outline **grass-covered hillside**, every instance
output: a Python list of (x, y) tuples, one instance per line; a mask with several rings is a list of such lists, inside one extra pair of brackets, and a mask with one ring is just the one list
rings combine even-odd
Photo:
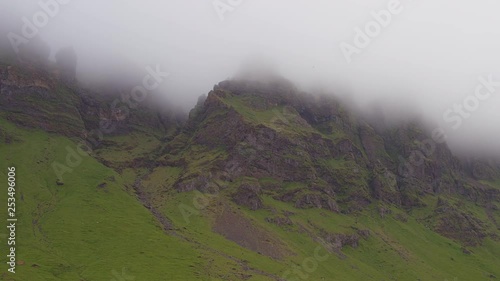
[[(252, 280), (494, 280), (500, 277), (500, 187), (497, 167), (489, 163), (466, 163), (452, 155), (445, 145), (440, 145), (411, 176), (398, 173), (399, 156), (405, 158), (415, 147), (414, 139), (425, 138), (426, 131), (415, 124), (379, 131), (331, 98), (316, 100), (299, 92), (287, 82), (268, 83), (227, 81), (220, 84), (193, 110), (184, 125), (142, 108), (132, 110), (129, 117), (118, 122), (117, 129), (97, 140), (92, 133), (110, 109), (108, 102), (61, 83), (47, 74), (0, 65), (0, 176), (7, 179), (7, 167), (15, 165), (17, 182), (17, 259), (16, 274), (7, 273), (5, 253), (0, 279), (21, 281), (58, 280), (92, 281), (97, 280)], [(2, 249), (6, 249), (7, 230), (0, 233)], [(7, 202), (7, 192), (0, 192), (0, 202)], [(6, 221), (6, 212), (0, 212), (2, 221)]]

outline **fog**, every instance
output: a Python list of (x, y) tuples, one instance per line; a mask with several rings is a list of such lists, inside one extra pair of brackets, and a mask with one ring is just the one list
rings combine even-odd
[[(91, 0), (69, 0), (16, 1), (0, 0), (0, 14), (1, 48), (14, 49), (41, 39), (50, 47), (50, 58), (54, 60), (59, 49), (73, 47), (78, 57), (77, 77), (81, 81), (89, 84), (136, 75), (147, 74), (146, 67), (158, 68), (170, 74), (156, 91), (166, 100), (172, 101), (186, 109), (193, 107), (199, 96), (206, 93), (218, 82), (234, 76), (242, 62), (259, 58), (274, 66), (281, 74), (305, 90), (323, 88), (336, 95), (351, 100), (360, 108), (367, 111), (376, 103), (389, 118), (400, 119), (409, 113), (424, 116), (429, 122), (445, 129), (450, 145), (458, 151), (486, 152), (500, 155), (500, 87), (496, 81), (500, 81), (500, 2), (493, 0), (466, 1), (388, 0), (384, 1), (296, 0), (210, 0), (204, 1), (182, 0), (103, 1)], [(27, 31), (25, 17), (37, 30), (34, 37), (20, 43), (12, 43), (12, 33), (27, 39), (22, 30)], [(49, 14), (46, 21), (40, 12)]]

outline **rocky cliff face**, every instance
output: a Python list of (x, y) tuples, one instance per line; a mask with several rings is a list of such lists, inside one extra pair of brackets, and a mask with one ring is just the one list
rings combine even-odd
[[(175, 159), (177, 164), (182, 163), (184, 171), (174, 186), (180, 191), (189, 191), (195, 189), (206, 192), (212, 184), (224, 188), (238, 182), (233, 198), (236, 203), (254, 210), (265, 207), (261, 199), (262, 194), (272, 195), (275, 199), (292, 204), (299, 208), (318, 208), (345, 214), (355, 213), (365, 208), (376, 200), (408, 210), (426, 206), (426, 197), (462, 198), (483, 208), (488, 208), (492, 200), (496, 202), (500, 199), (500, 189), (487, 183), (497, 177), (498, 167), (493, 164), (480, 161), (469, 163), (454, 156), (446, 144), (430, 143), (431, 135), (424, 126), (414, 123), (381, 130), (372, 128), (366, 120), (349, 112), (341, 103), (330, 97), (314, 97), (300, 92), (290, 83), (284, 80), (265, 83), (246, 81), (225, 81), (218, 84), (208, 95), (207, 99), (194, 110), (184, 132), (165, 147), (164, 159)], [(473, 223), (478, 218), (463, 220), (472, 222), (470, 226), (457, 225), (458, 221), (472, 216), (458, 212), (457, 207), (447, 208), (436, 206), (436, 214), (433, 218), (435, 230), (449, 237), (471, 244), (470, 240), (479, 241), (485, 236), (479, 223)], [(193, 155), (189, 148), (197, 146), (210, 160), (193, 163)], [(185, 141), (185, 147), (178, 153), (171, 147)], [(483, 224), (494, 225), (491, 220)]]
[(23, 126), (39, 128), (49, 132), (59, 133), (64, 135), (79, 136), (84, 128), (84, 123), (78, 110), (79, 98), (68, 89), (63, 86), (49, 73), (43, 70), (35, 68), (22, 68), (14, 66), (0, 66), (0, 108), (8, 120)]
[(0, 65), (0, 109), (7, 119), (15, 123), (23, 126), (42, 129), (48, 132), (61, 134), (69, 137), (84, 138), (89, 137), (93, 131), (99, 131), (103, 134), (116, 135), (122, 135), (137, 131), (146, 131), (151, 134), (168, 135), (175, 134), (184, 118), (174, 111), (168, 111), (153, 109), (147, 106), (147, 101), (142, 105), (132, 108), (123, 102), (119, 94), (112, 91), (103, 93), (82, 89), (75, 85), (72, 78), (63, 77), (43, 68), (32, 66), (26, 66)]

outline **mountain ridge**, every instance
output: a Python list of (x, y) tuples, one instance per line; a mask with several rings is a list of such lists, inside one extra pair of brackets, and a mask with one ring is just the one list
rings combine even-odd
[[(305, 274), (313, 280), (358, 280), (454, 278), (453, 263), (466, 264), (472, 261), (479, 267), (460, 269), (469, 280), (481, 272), (500, 277), (494, 266), (496, 253), (500, 253), (499, 234), (500, 170), (498, 164), (485, 161), (462, 160), (454, 156), (445, 143), (437, 145), (434, 152), (424, 156), (423, 164), (415, 165), (410, 175), (400, 173), (401, 159), (408, 159), (413, 151), (421, 151), (421, 143), (430, 137), (425, 128), (411, 123), (392, 128), (373, 128), (365, 118), (352, 113), (337, 99), (330, 97), (315, 97), (301, 91), (286, 79), (274, 79), (267, 82), (236, 80), (221, 81), (205, 98), (201, 98), (185, 122), (174, 112), (157, 112), (144, 106), (132, 109), (125, 119), (115, 117), (111, 96), (103, 98), (66, 84), (45, 74), (21, 67), (2, 65), (0, 69), (0, 107), (2, 152), (12, 145), (22, 148), (29, 140), (24, 136), (41, 127), (45, 139), (65, 138), (67, 143), (83, 141), (91, 148), (88, 159), (99, 163), (122, 184), (101, 178), (95, 191), (90, 189), (88, 195), (101, 191), (106, 194), (107, 186), (113, 186), (113, 191), (134, 200), (148, 212), (154, 225), (167, 236), (196, 252), (181, 267), (191, 267), (200, 280), (289, 280), (293, 266), (301, 267), (303, 274), (294, 273), (298, 279)], [(76, 167), (60, 180), (51, 169), (50, 161), (43, 160), (47, 188), (56, 190), (63, 201), (62, 190), (80, 188), (72, 179), (79, 173), (89, 173), (90, 168)], [(319, 250), (329, 253), (330, 261), (316, 260), (318, 269), (306, 272), (302, 262)], [(114, 119), (114, 128), (110, 134), (103, 133), (97, 142), (90, 132), (101, 129), (102, 121)], [(428, 249), (425, 243), (438, 248), (446, 258), (434, 260), (417, 248)], [(394, 269), (390, 274), (383, 269), (384, 260), (390, 260)], [(57, 241), (54, 236), (45, 238), (47, 247), (56, 247)], [(28, 161), (11, 156), (2, 162)], [(134, 268), (137, 277), (145, 273), (138, 268)], [(52, 207), (57, 209), (61, 201), (55, 199)], [(78, 266), (72, 263), (68, 272), (75, 271)], [(206, 257), (209, 262), (196, 259), (196, 255)], [(405, 239), (405, 235), (414, 238), (413, 242)], [(34, 266), (28, 274), (36, 274)], [(81, 280), (96, 280), (88, 276)], [(55, 265), (45, 263), (49, 269)]]

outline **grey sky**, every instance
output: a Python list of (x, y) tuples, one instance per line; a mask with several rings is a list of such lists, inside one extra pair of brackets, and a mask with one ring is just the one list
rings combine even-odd
[[(283, 75), (306, 89), (320, 84), (340, 96), (347, 96), (363, 107), (376, 100), (385, 105), (394, 116), (412, 109), (420, 112), (438, 125), (446, 128), (454, 148), (466, 144), (468, 148), (492, 150), (500, 154), (500, 125), (500, 88), (488, 98), (480, 102), (478, 109), (465, 118), (457, 130), (451, 127), (459, 121), (444, 121), (443, 113), (473, 94), (479, 82), (478, 78), (492, 76), (494, 81), (500, 81), (500, 2), (493, 0), (466, 1), (462, 0), (400, 0), (398, 14), (393, 14), (389, 23), (348, 63), (339, 46), (343, 42), (353, 45), (356, 27), (363, 29), (373, 18), (372, 12), (385, 11), (392, 1), (366, 0), (270, 0), (223, 0), (219, 2), (234, 6), (220, 17), (215, 8), (213, 0), (139, 0), (122, 1), (73, 0), (66, 4), (60, 4), (60, 11), (39, 31), (39, 35), (52, 46), (53, 55), (60, 48), (73, 45), (79, 56), (79, 74), (82, 79), (95, 79), (130, 68), (136, 68), (139, 73), (148, 65), (160, 64), (162, 69), (172, 74), (163, 86), (162, 94), (187, 108), (195, 104), (197, 97), (208, 92), (215, 83), (233, 76), (242, 61), (254, 56), (261, 56), (272, 59)], [(20, 0), (16, 1), (0, 0), (0, 19), (3, 45), (8, 42), (7, 33), (12, 32), (22, 35), (22, 16), (32, 20), (34, 14), (42, 9), (36, 1)]]

